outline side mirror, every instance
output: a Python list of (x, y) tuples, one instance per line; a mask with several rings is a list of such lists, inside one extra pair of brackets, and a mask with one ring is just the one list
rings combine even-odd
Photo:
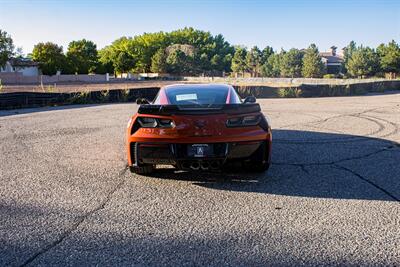
[(256, 103), (256, 98), (253, 96), (248, 96), (244, 99), (244, 103)]
[(150, 102), (145, 98), (137, 98), (136, 100), (136, 104), (140, 104), (138, 105), (143, 104), (150, 104)]

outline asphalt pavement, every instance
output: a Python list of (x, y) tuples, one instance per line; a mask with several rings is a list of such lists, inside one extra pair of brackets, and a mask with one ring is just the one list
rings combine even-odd
[(136, 104), (91, 105), (5, 111), (0, 111), (0, 266), (28, 266), (51, 265), (74, 266), (95, 265), (152, 266), (252, 266), (351, 265), (400, 265), (400, 93), (354, 97), (317, 98), (303, 99), (259, 99), (263, 112), (271, 119), (273, 130), (273, 163), (269, 171), (263, 174), (252, 174), (238, 170), (225, 174), (207, 174), (175, 172), (171, 169), (160, 170), (152, 177), (134, 175), (126, 169), (124, 135), (128, 119), (137, 109)]

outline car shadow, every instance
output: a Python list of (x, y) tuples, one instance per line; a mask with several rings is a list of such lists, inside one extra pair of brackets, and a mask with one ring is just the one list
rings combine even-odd
[(400, 173), (400, 144), (383, 139), (363, 136), (333, 133), (292, 130), (279, 130), (273, 130), (273, 141), (272, 164), (269, 170), (263, 173), (254, 173), (246, 171), (239, 166), (231, 166), (228, 171), (218, 173), (186, 172), (173, 169), (159, 169), (149, 177), (163, 179), (167, 179), (192, 182), (193, 185), (219, 190), (250, 192), (291, 196), (342, 199), (357, 199), (399, 201), (400, 197), (400, 186), (398, 173)]

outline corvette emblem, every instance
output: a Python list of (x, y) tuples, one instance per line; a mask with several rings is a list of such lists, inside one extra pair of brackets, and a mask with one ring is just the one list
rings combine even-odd
[(196, 150), (197, 153), (195, 154), (200, 155), (204, 155), (204, 147), (200, 147), (202, 146), (198, 147), (197, 148), (197, 152)]

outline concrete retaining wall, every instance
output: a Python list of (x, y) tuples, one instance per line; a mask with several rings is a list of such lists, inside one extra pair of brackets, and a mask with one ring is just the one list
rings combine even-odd
[(150, 88), (146, 88), (126, 90), (95, 91), (87, 92), (65, 93), (46, 93), (28, 92), (6, 93), (0, 94), (0, 110), (6, 109), (25, 108), (72, 104), (86, 104), (105, 103), (128, 102), (133, 102), (138, 98), (145, 98), (151, 100), (155, 97), (160, 88), (157, 87)]
[(0, 79), (2, 84), (41, 84), (39, 83), (48, 84), (60, 83), (77, 82), (93, 83), (106, 82), (107, 80), (107, 75), (100, 74), (86, 75), (82, 74), (76, 75), (56, 75), (50, 76), (46, 75), (32, 76), (25, 76), (20, 72), (13, 72), (11, 73), (0, 73)]
[(251, 85), (267, 85), (279, 87), (282, 86), (298, 86), (304, 84), (315, 84), (319, 85), (323, 84), (334, 85), (344, 85), (360, 83), (366, 83), (388, 81), (395, 81), (397, 80), (379, 79), (333, 79), (311, 78), (240, 78), (218, 77), (183, 77), (183, 80), (192, 82), (207, 83), (205, 82), (214, 83), (221, 83)]

